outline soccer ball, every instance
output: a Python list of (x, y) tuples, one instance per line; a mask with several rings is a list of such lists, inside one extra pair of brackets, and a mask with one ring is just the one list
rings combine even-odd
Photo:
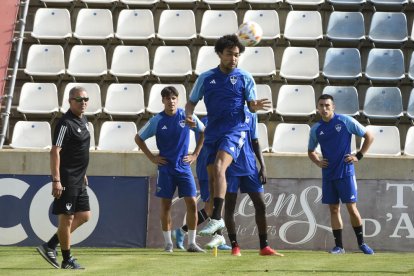
[(261, 40), (263, 33), (261, 26), (257, 23), (253, 21), (247, 21), (239, 26), (237, 33), (239, 40), (244, 46), (254, 46), (258, 44)]

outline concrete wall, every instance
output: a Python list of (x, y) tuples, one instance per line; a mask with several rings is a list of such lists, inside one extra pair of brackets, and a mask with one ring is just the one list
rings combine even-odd
[[(90, 154), (90, 163), (88, 171), (88, 175), (99, 176), (154, 176), (156, 172), (156, 166), (149, 162), (143, 153), (134, 152), (122, 153), (95, 151)], [(400, 157), (380, 158), (366, 157), (356, 166), (357, 178), (362, 179), (380, 180), (383, 179), (414, 180), (414, 158), (410, 158), (405, 156)], [(50, 174), (49, 157), (49, 151), (28, 151), (4, 149), (0, 151), (0, 173), (7, 174), (16, 174), (41, 175)], [(285, 155), (265, 154), (265, 161), (267, 166), (268, 178), (296, 178), (300, 179), (321, 178), (321, 170), (309, 160), (307, 156), (303, 155), (291, 156), (293, 155)]]

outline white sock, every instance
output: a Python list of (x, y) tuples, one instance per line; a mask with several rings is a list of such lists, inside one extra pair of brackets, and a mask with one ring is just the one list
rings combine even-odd
[(196, 230), (188, 230), (188, 245), (192, 244), (196, 244), (195, 237), (196, 239)]
[(170, 244), (172, 244), (171, 231), (171, 230), (167, 231), (163, 231), (164, 241), (165, 239), (165, 245)]

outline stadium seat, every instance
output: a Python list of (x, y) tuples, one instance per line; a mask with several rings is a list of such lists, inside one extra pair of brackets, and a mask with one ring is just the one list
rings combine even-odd
[(365, 26), (363, 14), (360, 12), (349, 12), (335, 11), (330, 14), (326, 35), (327, 39), (333, 41), (355, 42), (359, 42), (365, 39)]
[[(147, 147), (153, 154), (158, 153), (159, 153), (159, 150), (156, 143), (156, 138), (157, 137), (153, 136), (151, 137), (146, 140), (145, 139), (145, 143)], [(140, 147), (139, 150), (141, 151)]]
[(253, 4), (259, 4), (257, 5), (266, 4), (274, 4), (279, 3), (279, 4), (283, 2), (283, 0), (245, 0), (246, 3)]
[(262, 40), (272, 40), (280, 38), (280, 31), (279, 18), (278, 13), (274, 10), (247, 10), (244, 15), (243, 22), (252, 21), (258, 23), (261, 27), (263, 31)]
[(57, 92), (57, 86), (53, 83), (32, 83), (26, 82), (22, 87), (20, 94), (19, 103), (17, 107), (17, 111), (26, 114), (26, 113), (33, 114), (49, 114), (54, 113), (59, 111), (58, 97)]
[(191, 57), (190, 51), (188, 47), (184, 46), (159, 46), (155, 51), (153, 67), (152, 74), (159, 77), (181, 77), (192, 74)]
[(414, 55), (412, 51), (409, 64), (408, 74), (407, 74), (410, 80), (413, 81), (414, 79)]
[(366, 77), (371, 80), (376, 81), (399, 81), (405, 77), (404, 60), (403, 52), (399, 49), (382, 49), (374, 48), (369, 51), (365, 73)]
[(385, 119), (397, 119), (404, 115), (403, 114), (402, 97), (400, 89), (397, 87), (369, 87), (366, 92), (363, 113), (366, 117), (374, 119), (376, 118)]
[(414, 156), (414, 126), (411, 126), (408, 130), (406, 136), (404, 150), (404, 155), (410, 156)]
[(410, 94), (407, 106), (406, 113), (409, 118), (413, 121), (414, 119), (414, 88), (413, 88), (410, 93)]
[(186, 90), (183, 84), (155, 84), (151, 87), (147, 108), (147, 112), (154, 114), (160, 113), (164, 110), (164, 106), (162, 102), (161, 92), (164, 87), (169, 86), (173, 86), (178, 90), (179, 94), (178, 101), (179, 99), (178, 106), (180, 108), (184, 108), (187, 101), (186, 98)]
[(316, 114), (315, 93), (313, 87), (310, 85), (281, 85), (278, 95), (275, 112), (282, 116), (311, 116)]
[[(151, 10), (143, 9), (134, 9), (136, 10), (123, 9), (119, 14), (115, 36), (117, 38), (121, 40), (147, 40), (155, 37), (155, 32), (153, 15)], [(136, 26), (140, 26), (139, 28)]]
[(303, 41), (318, 40), (323, 38), (322, 23), (321, 14), (317, 11), (291, 11), (287, 14), (286, 21), (284, 31), (284, 38), (288, 40)]
[(309, 125), (305, 124), (295, 124), (281, 123), (277, 125), (275, 130), (273, 142), (271, 152), (275, 153), (290, 154), (307, 154), (308, 150), (307, 147), (309, 138), (310, 130)]
[(244, 53), (241, 54), (238, 63), (238, 68), (242, 69), (252, 74), (253, 77), (261, 77), (272, 76), (276, 75), (276, 71), (275, 58), (273, 50), (271, 47), (246, 47)]
[(103, 110), (106, 113), (110, 115), (129, 116), (133, 115), (137, 116), (145, 112), (144, 97), (143, 87), (139, 84), (127, 83), (113, 83), (109, 85), (106, 95), (105, 106)]
[(31, 45), (28, 52), (27, 56), (26, 67), (24, 70), (25, 73), (32, 76), (57, 76), (65, 73), (65, 69), (64, 52), (62, 46), (58, 45)]
[(146, 6), (152, 5), (156, 4), (160, 2), (160, 0), (118, 0), (122, 3), (128, 5)]
[(109, 73), (117, 77), (132, 77), (136, 78), (145, 76), (149, 76), (150, 72), (149, 56), (148, 49), (144, 46), (128, 46), (120, 45), (115, 48), (112, 58), (111, 68), (109, 71)]
[(33, 31), (31, 32), (31, 36), (38, 39), (64, 39), (68, 38), (72, 36), (70, 13), (67, 9), (55, 8), (38, 8), (36, 12), (33, 25)]
[(46, 3), (51, 3), (64, 4), (68, 4), (73, 2), (74, 1), (76, 0), (40, 0), (41, 2)]
[(407, 22), (406, 15), (401, 12), (375, 12), (372, 17), (368, 38), (375, 43), (375, 42), (386, 43), (398, 43), (400, 44), (408, 40)]
[(81, 2), (88, 4), (88, 3), (91, 4), (110, 4), (120, 1), (118, 0), (81, 0)]
[(65, 87), (62, 103), (60, 110), (61, 113), (65, 113), (69, 108), (69, 91), (75, 86), (79, 86), (84, 87), (86, 91), (89, 98), (88, 104), (84, 115), (96, 115), (102, 112), (101, 90), (99, 85), (95, 83), (68, 83)]
[[(318, 52), (315, 48), (301, 47), (287, 47), (283, 53), (281, 65), (280, 70), (280, 76), (285, 79), (306, 80), (313, 80), (319, 77), (319, 57)], [(303, 65), (306, 64), (306, 66)]]
[(328, 2), (335, 6), (347, 6), (351, 7), (355, 6), (361, 8), (366, 2), (366, 0), (327, 0), (327, 2)]
[(100, 40), (109, 39), (114, 37), (113, 23), (112, 18), (112, 12), (108, 9), (81, 9), (77, 16), (75, 30), (73, 36), (81, 40)]
[(105, 121), (101, 127), (97, 149), (97, 150), (122, 152), (129, 151), (138, 151), (138, 147), (135, 142), (135, 136), (137, 133), (137, 128), (134, 122), (109, 121)]
[(10, 147), (17, 149), (50, 149), (52, 145), (51, 134), (51, 128), (49, 122), (33, 121), (19, 121), (15, 124), (10, 145)]
[(196, 30), (195, 16), (193, 10), (163, 10), (160, 17), (157, 35), (158, 38), (164, 40), (176, 40), (181, 41), (194, 39), (197, 35)]
[(352, 80), (357, 80), (362, 76), (361, 61), (360, 51), (356, 48), (329, 48), (325, 55), (325, 59), (322, 74), (329, 82), (329, 79)]
[[(365, 156), (400, 156), (401, 154), (400, 136), (398, 128), (395, 126), (387, 126), (371, 125), (366, 126), (367, 130), (371, 132), (374, 136), (374, 140), (368, 150), (365, 154)], [(361, 140), (361, 146), (364, 140), (363, 137)]]
[(195, 132), (194, 131), (190, 131), (190, 141), (188, 151), (188, 153), (193, 153), (196, 147), (197, 143), (195, 135)]
[(264, 114), (273, 113), (273, 99), (272, 95), (272, 91), (269, 85), (265, 84), (258, 84), (256, 85), (257, 95), (257, 99), (267, 99), (271, 102), (270, 104), (272, 107), (272, 108), (271, 108), (267, 110), (261, 110), (257, 111), (257, 114)]
[(197, 58), (196, 65), (194, 72), (197, 76), (204, 72), (211, 69), (215, 68), (219, 65), (220, 61), (219, 57), (215, 51), (214, 46), (203, 46), (199, 49)]
[(205, 104), (203, 99), (201, 99), (197, 104), (194, 110), (194, 114), (196, 114), (198, 116), (206, 116), (207, 114), (207, 112)]
[(353, 116), (359, 115), (359, 105), (358, 94), (357, 89), (353, 86), (326, 86), (323, 90), (322, 94), (328, 94), (333, 96), (335, 104), (335, 113), (348, 115)]
[(400, 7), (398, 6), (406, 5), (408, 2), (408, 0), (366, 0), (371, 3), (375, 6), (379, 6), (390, 7), (394, 6)]
[(94, 150), (96, 149), (95, 136), (94, 127), (92, 123), (90, 122), (88, 122), (88, 129), (90, 133), (90, 146), (89, 150)]
[(242, 1), (240, 0), (203, 0), (201, 1), (209, 5), (234, 5)]
[(199, 36), (204, 39), (217, 39), (224, 35), (236, 33), (238, 29), (238, 25), (237, 16), (236, 12), (232, 10), (206, 10), (203, 15), (201, 25)]
[(285, 0), (286, 3), (292, 6), (296, 5), (305, 6), (315, 6), (323, 4), (326, 1), (324, 0)]
[(103, 46), (97, 45), (75, 45), (72, 49), (70, 53), (69, 62), (67, 70), (68, 74), (75, 77), (97, 77), (102, 76), (107, 74), (106, 52)]
[(201, 1), (199, 0), (161, 0), (167, 4), (181, 4), (192, 3), (196, 3), (196, 4)]
[(263, 153), (264, 152), (269, 152), (270, 149), (269, 145), (269, 141), (267, 128), (266, 124), (262, 123), (258, 123), (257, 125), (258, 137), (260, 147)]

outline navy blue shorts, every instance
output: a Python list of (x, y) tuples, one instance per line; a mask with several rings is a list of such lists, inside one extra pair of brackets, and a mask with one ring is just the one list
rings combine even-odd
[(254, 173), (256, 174), (245, 176), (226, 176), (227, 184), (227, 192), (232, 193), (237, 193), (240, 188), (240, 193), (247, 193), (264, 192), (263, 186), (259, 178), (258, 173)]
[(194, 178), (192, 174), (191, 170), (175, 174), (170, 173), (165, 170), (158, 170), (156, 192), (155, 196), (163, 198), (172, 199), (176, 189), (178, 188), (178, 197), (196, 197), (197, 192), (196, 191), (196, 186)]

